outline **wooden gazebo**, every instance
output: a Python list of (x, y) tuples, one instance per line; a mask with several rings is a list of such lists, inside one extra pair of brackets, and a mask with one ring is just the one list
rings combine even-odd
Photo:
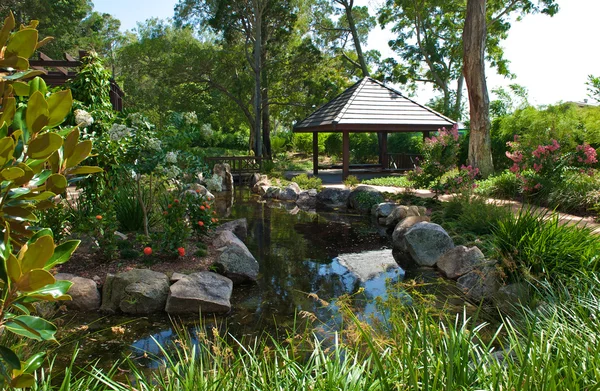
[(325, 132), (337, 132), (343, 134), (343, 179), (350, 174), (349, 157), (350, 159), (349, 132), (379, 133), (383, 136), (379, 154), (381, 163), (378, 167), (385, 170), (389, 168), (389, 158), (387, 150), (387, 133), (402, 132), (422, 132), (424, 137), (428, 137), (430, 131), (436, 131), (444, 127), (449, 128), (455, 125), (454, 121), (437, 112), (406, 97), (396, 90), (386, 86), (380, 82), (369, 77), (365, 77), (329, 102), (318, 109), (305, 119), (295, 125), (292, 132), (299, 133), (313, 132), (313, 174), (318, 176), (318, 134)]

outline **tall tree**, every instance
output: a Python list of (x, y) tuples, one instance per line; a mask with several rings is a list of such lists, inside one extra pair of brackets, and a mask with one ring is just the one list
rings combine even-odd
[(592, 75), (588, 75), (588, 81), (586, 82), (588, 93), (588, 97), (598, 102), (600, 102), (600, 77), (596, 77)]
[(489, 31), (495, 29), (506, 32), (510, 28), (509, 17), (516, 12), (522, 15), (530, 13), (541, 12), (551, 16), (558, 12), (558, 6), (554, 0), (539, 0), (535, 2), (530, 0), (467, 0), (467, 8), (463, 36), (464, 51), (463, 55), (464, 67), (463, 71), (469, 95), (470, 112), (469, 163), (480, 170), (481, 174), (486, 177), (494, 171), (491, 146), (489, 110), (489, 99), (485, 76), (485, 67), (486, 47), (490, 40)]
[(81, 21), (76, 31), (78, 37), (77, 44), (79, 48), (87, 50), (93, 50), (106, 60), (111, 67), (113, 75), (115, 74), (116, 51), (125, 38), (119, 30), (121, 25), (121, 21), (106, 13), (101, 13), (94, 11)]

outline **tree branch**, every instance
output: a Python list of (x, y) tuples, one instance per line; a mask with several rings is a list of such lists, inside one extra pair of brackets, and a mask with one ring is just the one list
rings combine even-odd
[(512, 11), (514, 6), (522, 0), (513, 0), (502, 12), (495, 17), (487, 24), (488, 28), (497, 22), (504, 16), (510, 12)]

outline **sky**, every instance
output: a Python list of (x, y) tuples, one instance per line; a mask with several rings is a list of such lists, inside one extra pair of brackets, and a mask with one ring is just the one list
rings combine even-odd
[[(489, 90), (513, 83), (520, 84), (528, 89), (530, 103), (536, 105), (554, 104), (560, 101), (583, 101), (587, 98), (586, 85), (587, 76), (592, 74), (600, 77), (600, 51), (598, 47), (598, 15), (600, 15), (600, 0), (557, 0), (561, 10), (553, 17), (539, 14), (526, 16), (522, 21), (514, 21), (508, 37), (502, 44), (505, 50), (505, 56), (510, 62), (509, 68), (517, 77), (513, 80), (507, 79), (488, 69), (487, 74)], [(134, 29), (137, 22), (156, 17), (164, 19), (173, 16), (173, 9), (178, 0), (94, 0), (95, 10), (112, 15), (121, 20), (123, 30)], [(370, 34), (366, 50), (375, 49), (379, 50), (384, 58), (394, 55), (387, 45), (392, 36), (390, 31), (376, 27)], [(430, 88), (420, 88), (414, 97), (424, 104), (434, 95)], [(356, 0), (357, 5), (369, 5), (373, 10), (384, 0)]]

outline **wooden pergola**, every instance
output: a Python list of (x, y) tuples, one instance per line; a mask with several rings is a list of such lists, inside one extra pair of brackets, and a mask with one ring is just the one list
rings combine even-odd
[(430, 132), (454, 126), (456, 122), (433, 110), (406, 97), (396, 90), (386, 86), (382, 83), (369, 77), (365, 77), (294, 126), (293, 133), (313, 133), (313, 174), (318, 176), (318, 134), (327, 132), (342, 133), (343, 143), (343, 159), (342, 172), (343, 180), (350, 174), (350, 151), (349, 134), (353, 132), (376, 133), (383, 135), (379, 153), (381, 164), (377, 166), (384, 170), (389, 168), (387, 145), (387, 133), (406, 132), (422, 132), (424, 137), (428, 137)]

